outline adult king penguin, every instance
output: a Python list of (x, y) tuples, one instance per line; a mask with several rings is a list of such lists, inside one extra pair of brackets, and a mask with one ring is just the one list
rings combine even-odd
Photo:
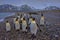
[(40, 25), (43, 25), (44, 27), (44, 22), (45, 22), (43, 14), (41, 14)]
[(33, 18), (30, 25), (30, 31), (33, 37), (36, 37), (37, 32), (38, 28), (36, 23), (35, 18)]
[(11, 26), (9, 22), (7, 20), (6, 22), (6, 29), (7, 33), (9, 31), (11, 31)]
[(20, 29), (20, 22), (19, 24), (18, 17), (15, 22), (15, 29), (18, 30)]
[(23, 32), (27, 32), (26, 26), (27, 28), (27, 23), (25, 19), (26, 18), (23, 18), (22, 23), (22, 30)]

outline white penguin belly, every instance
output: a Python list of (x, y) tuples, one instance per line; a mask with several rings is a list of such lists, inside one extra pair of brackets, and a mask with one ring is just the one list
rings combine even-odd
[(36, 35), (37, 31), (37, 25), (35, 24), (31, 24), (30, 29), (31, 33)]
[(44, 20), (41, 19), (40, 21), (40, 25), (44, 25)]
[(24, 22), (22, 24), (22, 30), (25, 31), (26, 31), (27, 24), (28, 23)]
[(18, 23), (15, 24), (15, 29), (18, 30), (20, 29), (20, 24)]
[(10, 31), (11, 30), (11, 26), (10, 25), (6, 25), (6, 31)]

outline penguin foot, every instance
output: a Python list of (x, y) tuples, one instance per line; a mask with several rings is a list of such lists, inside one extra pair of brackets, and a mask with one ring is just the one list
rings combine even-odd
[(26, 34), (27, 34), (26, 30), (25, 33)]
[(20, 30), (15, 30), (18, 31)]
[(33, 33), (31, 37), (33, 38), (37, 38), (36, 37)]
[(35, 34), (33, 37), (34, 38), (36, 38)]
[(43, 26), (45, 25), (41, 25), (39, 26)]
[(12, 31), (6, 31), (8, 33)]

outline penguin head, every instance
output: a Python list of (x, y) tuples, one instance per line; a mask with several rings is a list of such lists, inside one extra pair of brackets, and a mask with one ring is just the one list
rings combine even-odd
[(43, 13), (41, 13), (41, 16), (43, 16)]
[(19, 16), (19, 12), (17, 15)]
[(32, 23), (35, 23), (35, 18), (33, 18), (32, 21)]
[(32, 18), (32, 16), (29, 17)]
[(19, 14), (18, 15), (19, 17)]
[(32, 17), (29, 18), (32, 19)]
[(31, 13), (28, 14), (31, 15)]
[(25, 20), (25, 18), (22, 19)]
[(5, 22), (8, 23), (8, 21)]
[(30, 17), (29, 20), (32, 20), (34, 18)]
[(16, 21), (18, 21), (18, 17), (17, 16)]
[(33, 21), (35, 21), (35, 18), (33, 18)]

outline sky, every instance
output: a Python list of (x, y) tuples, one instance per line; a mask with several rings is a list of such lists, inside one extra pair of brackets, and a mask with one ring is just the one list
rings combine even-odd
[(0, 5), (3, 4), (10, 4), (14, 5), (19, 6), (26, 4), (37, 9), (42, 9), (48, 6), (55, 6), (60, 7), (60, 0), (0, 0)]

